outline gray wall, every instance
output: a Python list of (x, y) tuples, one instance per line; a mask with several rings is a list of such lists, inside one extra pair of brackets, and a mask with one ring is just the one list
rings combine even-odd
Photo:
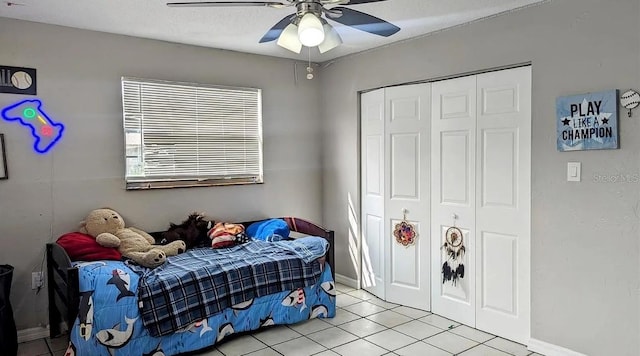
[[(0, 18), (0, 64), (37, 68), (38, 94), (51, 118), (63, 122), (67, 129), (64, 137), (50, 153), (41, 156), (34, 152), (29, 132), (17, 124), (0, 121), (0, 130), (6, 137), (10, 179), (0, 182), (0, 264), (11, 264), (16, 268), (11, 299), (14, 307), (18, 330), (47, 324), (46, 290), (36, 296), (30, 287), (30, 273), (40, 269), (45, 243), (69, 231), (73, 231), (91, 209), (109, 206), (119, 211), (128, 223), (150, 231), (165, 229), (170, 221), (179, 222), (193, 211), (204, 211), (218, 220), (240, 220), (283, 215), (295, 215), (316, 221), (322, 220), (321, 161), (321, 141), (317, 82), (304, 79), (305, 65), (298, 65), (300, 81), (294, 81), (294, 61), (188, 46)], [(187, 81), (262, 88), (265, 183), (261, 185), (197, 188), (128, 192), (123, 189), (124, 163), (120, 79), (122, 75), (158, 79)], [(19, 95), (0, 94), (0, 108), (22, 99)]]
[[(12, 297), (20, 329), (47, 324), (46, 294), (30, 291), (30, 272), (40, 268), (45, 243), (74, 228), (90, 209), (107, 205), (118, 209), (129, 223), (148, 230), (164, 229), (169, 221), (178, 221), (192, 210), (203, 210), (220, 219), (244, 219), (285, 214), (293, 214), (320, 221), (337, 230), (337, 272), (353, 278), (357, 274), (348, 251), (349, 207), (359, 212), (357, 91), (377, 87), (529, 61), (533, 64), (532, 271), (532, 337), (591, 355), (638, 355), (639, 317), (639, 182), (604, 183), (598, 178), (640, 173), (639, 111), (632, 120), (620, 115), (621, 150), (560, 153), (555, 150), (555, 100), (556, 96), (615, 88), (640, 88), (640, 10), (638, 0), (561, 0), (329, 63), (317, 77), (321, 82), (295, 81), (292, 61), (63, 28), (0, 18), (0, 64), (38, 68), (39, 94), (50, 116), (67, 124), (66, 136), (49, 155), (35, 155), (26, 131), (15, 124), (0, 122), (0, 131), (6, 135), (11, 180), (0, 182), (0, 262), (16, 266)], [(119, 78), (123, 75), (263, 88), (264, 101), (265, 185), (124, 192)], [(565, 181), (566, 161), (583, 162), (583, 181), (578, 184)], [(16, 95), (0, 94), (0, 108), (22, 98)], [(286, 194), (303, 189), (306, 195)]]
[[(617, 150), (562, 153), (556, 151), (555, 100), (558, 96), (610, 89), (640, 88), (640, 2), (636, 0), (561, 0), (441, 32), (430, 36), (343, 58), (327, 65), (322, 76), (324, 145), (324, 216), (326, 224), (337, 230), (337, 273), (356, 278), (356, 270), (348, 251), (350, 198), (359, 212), (358, 163), (358, 91), (405, 82), (428, 79), (530, 61), (532, 65), (533, 95), (531, 278), (531, 329), (533, 338), (590, 355), (639, 355), (639, 237), (640, 183), (637, 179), (640, 169), (640, 110), (630, 120), (623, 111), (619, 120), (621, 149)], [(566, 165), (568, 161), (582, 161), (582, 183), (566, 182)], [(630, 175), (633, 182), (605, 183), (599, 176), (614, 177)]]

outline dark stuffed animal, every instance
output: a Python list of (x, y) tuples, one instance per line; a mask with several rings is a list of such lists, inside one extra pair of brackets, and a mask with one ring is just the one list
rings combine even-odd
[(171, 223), (169, 229), (162, 234), (161, 244), (169, 243), (173, 241), (180, 240), (184, 241), (187, 249), (202, 247), (210, 247), (211, 241), (207, 234), (208, 230), (214, 225), (214, 221), (206, 219), (204, 215), (197, 213), (192, 213), (188, 218), (178, 225)]

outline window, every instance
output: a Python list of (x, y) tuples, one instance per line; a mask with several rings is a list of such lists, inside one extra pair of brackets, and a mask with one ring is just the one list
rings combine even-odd
[(188, 83), (169, 82), (123, 77), (122, 82), (126, 169), (125, 178), (127, 189), (143, 189), (194, 186), (263, 183), (261, 113), (261, 89), (238, 88)]

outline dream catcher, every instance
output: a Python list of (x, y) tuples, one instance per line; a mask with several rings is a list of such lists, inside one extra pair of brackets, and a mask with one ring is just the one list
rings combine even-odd
[(458, 280), (464, 278), (464, 267), (463, 260), (466, 249), (464, 245), (464, 238), (460, 229), (455, 226), (455, 222), (456, 216), (454, 216), (454, 225), (446, 230), (445, 235), (445, 241), (441, 249), (444, 251), (445, 257), (445, 261), (442, 266), (443, 284), (449, 281), (451, 281), (454, 286), (457, 284)]
[(395, 237), (397, 242), (401, 244), (406, 247), (414, 244), (417, 237), (417, 233), (413, 224), (409, 223), (406, 219), (406, 215), (407, 211), (405, 208), (403, 211), (404, 218), (403, 216), (403, 221), (395, 225), (393, 234)]

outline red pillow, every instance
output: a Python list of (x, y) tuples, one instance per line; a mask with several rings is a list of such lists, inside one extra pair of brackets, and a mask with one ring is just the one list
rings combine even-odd
[(85, 261), (108, 260), (121, 260), (121, 254), (117, 249), (110, 247), (106, 247), (99, 245), (92, 236), (78, 232), (73, 232), (62, 235), (56, 242), (64, 248), (72, 261)]

